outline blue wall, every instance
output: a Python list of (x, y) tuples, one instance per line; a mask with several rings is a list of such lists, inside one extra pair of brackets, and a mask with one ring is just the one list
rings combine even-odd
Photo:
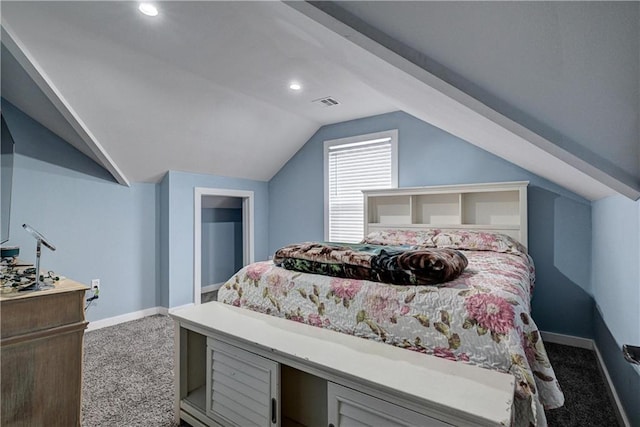
[(595, 333), (595, 341), (604, 358), (609, 372), (627, 412), (632, 426), (640, 425), (640, 370), (634, 368), (623, 359), (620, 349), (623, 344), (640, 345), (640, 201), (633, 201), (621, 196), (612, 196), (593, 203), (593, 255), (592, 274), (596, 308), (594, 315), (596, 324)]
[(194, 248), (193, 232), (194, 228), (194, 188), (199, 187), (254, 191), (254, 224), (255, 260), (263, 260), (268, 258), (268, 183), (261, 181), (170, 171), (167, 178), (168, 182), (168, 261), (169, 308), (183, 305), (193, 302), (194, 276), (193, 272)]
[(57, 246), (55, 253), (43, 248), (42, 266), (85, 284), (96, 278), (102, 279), (100, 297), (87, 312), (89, 322), (156, 307), (175, 307), (193, 302), (193, 269), (194, 187), (202, 187), (247, 190), (254, 191), (255, 260), (267, 259), (268, 225), (268, 187), (267, 182), (169, 171), (159, 183), (135, 183), (130, 188), (117, 184), (106, 170), (3, 99), (2, 110), (8, 127), (16, 143), (14, 166), (11, 237), (7, 244), (21, 246), (21, 259), (35, 261), (35, 240), (21, 228), (21, 223), (28, 223), (41, 232)]
[(16, 145), (11, 213), (11, 234), (9, 244), (21, 246), (20, 258), (31, 262), (35, 262), (35, 240), (21, 228), (22, 223), (28, 223), (47, 237), (58, 248), (55, 252), (42, 248), (41, 266), (86, 284), (95, 278), (101, 279), (101, 296), (86, 313), (90, 321), (157, 306), (156, 269), (158, 234), (156, 215), (156, 189), (154, 184), (135, 184), (128, 188), (115, 183), (107, 172), (91, 160), (8, 103), (2, 102), (3, 113)]
[(529, 223), (529, 250), (536, 263), (537, 279), (532, 307), (534, 318), (541, 330), (592, 338), (593, 334), (593, 300), (589, 293), (591, 288), (589, 266), (591, 262), (591, 207), (588, 201), (516, 166), (403, 112), (396, 112), (327, 126), (318, 130), (269, 183), (269, 252), (292, 242), (323, 239), (324, 213), (323, 179), (323, 141), (398, 128), (399, 138), (399, 187), (523, 180), (531, 181), (528, 189)]
[(224, 282), (243, 266), (242, 209), (228, 208), (202, 208), (201, 241), (202, 245), (201, 254), (201, 287)]
[(593, 202), (593, 256), (592, 275), (595, 300), (604, 320), (620, 345), (624, 343), (640, 343), (640, 202), (634, 202), (622, 196), (614, 196)]

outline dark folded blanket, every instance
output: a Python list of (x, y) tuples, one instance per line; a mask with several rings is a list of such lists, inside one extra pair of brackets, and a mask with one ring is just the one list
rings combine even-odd
[(466, 257), (457, 250), (445, 248), (423, 248), (378, 245), (308, 242), (289, 245), (277, 250), (274, 256), (274, 264), (290, 270), (339, 277), (374, 281), (402, 285), (437, 285), (454, 279), (461, 274), (468, 264)]

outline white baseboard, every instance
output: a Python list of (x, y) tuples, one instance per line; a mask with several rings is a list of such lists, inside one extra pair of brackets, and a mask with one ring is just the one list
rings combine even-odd
[(605, 377), (608, 388), (611, 395), (616, 405), (617, 409), (616, 414), (619, 422), (620, 422), (626, 427), (631, 427), (630, 422), (623, 408), (622, 404), (614, 386), (611, 378), (608, 371), (598, 347), (595, 344), (593, 350), (594, 348), (598, 362), (599, 367), (603, 376)]
[(544, 342), (554, 343), (592, 350), (595, 352), (599, 368), (606, 382), (607, 387), (611, 396), (615, 403), (616, 409), (616, 416), (619, 422), (626, 427), (631, 427), (629, 420), (623, 407), (611, 378), (609, 374), (601, 354), (594, 340), (590, 339), (549, 332), (541, 331), (541, 336)]
[(105, 327), (114, 326), (126, 322), (158, 314), (166, 315), (193, 306), (193, 302), (179, 306), (170, 308), (162, 307), (154, 307), (113, 317), (89, 322), (87, 329), (89, 331), (97, 330)]
[(116, 325), (122, 323), (143, 318), (149, 316), (157, 314), (167, 314), (162, 312), (167, 309), (163, 307), (153, 307), (150, 308), (117, 316), (109, 318), (89, 322), (87, 329), (87, 331), (97, 330), (102, 328)]
[(591, 350), (595, 348), (595, 342), (591, 339), (567, 335), (543, 331), (540, 331), (543, 341), (553, 343), (571, 346), (574, 347), (582, 348)]
[(204, 293), (216, 291), (222, 287), (226, 282), (219, 282), (221, 283), (212, 284), (201, 288), (201, 293)]

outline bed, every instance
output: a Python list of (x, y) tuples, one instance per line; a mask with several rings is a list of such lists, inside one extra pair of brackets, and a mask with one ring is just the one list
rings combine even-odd
[(256, 262), (240, 270), (219, 291), (218, 300), (224, 303), (392, 345), (458, 362), (512, 374), (516, 379), (513, 425), (546, 425), (544, 410), (562, 406), (564, 398), (549, 361), (539, 332), (530, 314), (530, 302), (535, 280), (534, 264), (525, 247), (518, 240), (494, 230), (424, 227), (401, 228), (397, 227), (378, 227), (367, 234), (362, 244), (410, 250), (458, 251), (467, 262), (456, 278), (428, 284), (412, 284), (406, 281), (399, 285), (351, 277), (336, 277), (329, 275), (309, 273), (306, 267), (298, 271), (282, 267), (292, 251), (277, 252), (275, 261)]

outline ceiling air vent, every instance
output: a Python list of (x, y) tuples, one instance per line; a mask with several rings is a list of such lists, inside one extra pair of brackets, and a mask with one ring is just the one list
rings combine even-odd
[(329, 97), (320, 98), (312, 101), (312, 102), (321, 104), (322, 105), (327, 107), (331, 107), (337, 105), (339, 105), (339, 102), (334, 98), (329, 96)]

